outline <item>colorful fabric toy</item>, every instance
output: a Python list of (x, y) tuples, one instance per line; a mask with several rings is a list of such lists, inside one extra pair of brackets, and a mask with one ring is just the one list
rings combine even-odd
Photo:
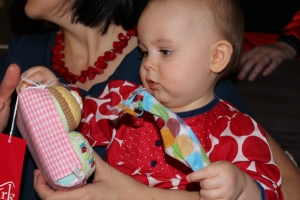
[[(123, 114), (121, 113), (128, 113), (134, 116), (139, 116), (140, 114), (136, 113), (135, 109), (149, 112), (153, 114), (155, 119), (160, 118), (165, 122), (165, 126), (160, 130), (163, 140), (165, 151), (168, 155), (178, 160), (183, 163), (189, 167), (194, 171), (200, 170), (211, 163), (201, 144), (190, 127), (177, 115), (164, 106), (159, 102), (150, 94), (144, 89), (138, 89), (131, 93), (127, 100), (122, 100), (117, 106), (110, 108), (111, 112), (118, 116)], [(138, 95), (139, 96), (138, 101), (134, 101)]]
[(56, 190), (63, 190), (76, 188), (86, 184), (87, 180), (94, 171), (95, 167), (93, 152), (92, 148), (84, 137), (78, 132), (74, 131), (80, 123), (81, 117), (81, 110), (82, 104), (80, 96), (75, 91), (70, 91), (66, 88), (62, 86), (56, 86), (48, 88), (36, 86), (25, 88), (18, 94), (18, 102), (17, 125), (24, 139), (27, 140), (28, 147), (38, 167), (45, 176), (50, 187)]

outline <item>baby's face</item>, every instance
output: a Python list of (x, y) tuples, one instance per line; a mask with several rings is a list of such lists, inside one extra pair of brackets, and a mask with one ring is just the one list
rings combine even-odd
[(212, 85), (216, 78), (216, 74), (211, 72), (210, 67), (212, 60), (212, 49), (217, 37), (212, 27), (211, 21), (206, 17), (207, 13), (200, 10), (196, 10), (193, 6), (187, 6), (187, 2), (170, 0), (165, 3), (159, 1), (155, 1), (150, 4), (143, 13), (138, 24), (138, 32), (139, 46), (143, 54), (143, 61), (140, 70), (140, 74), (143, 85), (146, 89), (164, 105), (175, 112), (181, 112), (198, 108), (208, 103), (213, 97), (213, 90)]

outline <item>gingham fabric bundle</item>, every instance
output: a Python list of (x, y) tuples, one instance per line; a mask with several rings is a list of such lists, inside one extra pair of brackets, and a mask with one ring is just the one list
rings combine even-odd
[(84, 166), (82, 165), (90, 164), (87, 159), (86, 164), (79, 158), (78, 153), (87, 153), (86, 158), (92, 157), (92, 149), (80, 133), (77, 132), (67, 133), (61, 118), (55, 101), (48, 89), (43, 89), (36, 87), (24, 89), (18, 96), (18, 102), (17, 125), (24, 139), (26, 139), (28, 147), (38, 167), (45, 176), (50, 187), (56, 190), (63, 190), (75, 188), (86, 184), (86, 180), (94, 170), (95, 166), (88, 166), (89, 168), (85, 171), (83, 170)]

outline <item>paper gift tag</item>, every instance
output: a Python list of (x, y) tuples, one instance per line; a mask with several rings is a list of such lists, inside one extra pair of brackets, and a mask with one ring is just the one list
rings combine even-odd
[(17, 200), (19, 199), (19, 195), (21, 179), (23, 165), (26, 145), (26, 141), (23, 139), (11, 136), (9, 143), (9, 136), (11, 135), (0, 133), (0, 163), (1, 161), (0, 170), (0, 199)]

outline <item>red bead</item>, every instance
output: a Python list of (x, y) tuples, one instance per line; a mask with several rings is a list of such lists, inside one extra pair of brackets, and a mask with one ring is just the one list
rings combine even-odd
[(106, 51), (104, 55), (105, 57), (105, 59), (109, 60), (113, 60), (117, 57), (116, 56), (113, 52), (109, 51)]
[(62, 45), (57, 45), (56, 47), (61, 50), (64, 50), (64, 46)]
[(64, 42), (64, 38), (62, 37), (58, 37), (55, 39), (55, 43), (60, 45)]
[(105, 60), (109, 60), (110, 58), (110, 54), (109, 56), (110, 52), (111, 51), (106, 51), (104, 54)]
[(89, 66), (91, 67), (88, 67), (88, 75), (93, 74), (95, 75), (97, 72), (97, 70), (93, 67)]
[(52, 57), (51, 60), (53, 63), (57, 63), (61, 61), (61, 58), (60, 58), (56, 55)]
[(132, 30), (128, 30), (127, 34), (131, 36), (137, 36), (137, 32), (136, 29), (130, 29)]
[(126, 35), (127, 41), (130, 40), (131, 37), (132, 36), (127, 33)]
[(115, 53), (111, 52), (110, 53), (110, 60), (114, 60), (116, 57)]
[(70, 82), (74, 84), (76, 83), (79, 78), (79, 76), (74, 74), (70, 72), (68, 74), (71, 80)]
[(105, 57), (103, 56), (99, 56), (98, 59), (99, 62), (105, 62)]
[(105, 63), (100, 63), (99, 67), (103, 69), (106, 69), (108, 65), (108, 64), (104, 62)]
[(125, 38), (126, 41), (129, 41), (131, 37), (132, 36), (126, 35)]
[(120, 40), (124, 40), (125, 38), (125, 37), (123, 33), (119, 33), (118, 38)]
[(89, 73), (93, 71), (94, 68), (91, 66), (89, 66), (87, 70), (88, 70)]
[(58, 65), (53, 63), (52, 65), (52, 69), (57, 72), (60, 68)]
[(93, 80), (95, 78), (95, 74), (89, 74), (88, 76), (89, 80)]
[(66, 56), (63, 54), (57, 54), (56, 56), (60, 58), (64, 58)]
[(94, 66), (99, 67), (100, 66), (100, 62), (98, 61), (97, 60), (94, 64)]
[(116, 48), (120, 48), (120, 43), (118, 42), (113, 42), (113, 47)]
[(63, 76), (66, 81), (70, 83), (71, 83), (71, 79), (68, 75), (64, 75), (66, 76)]
[(82, 70), (81, 72), (81, 76), (83, 76), (87, 77), (88, 75), (88, 70)]
[(69, 69), (68, 71), (68, 68), (64, 67), (61, 67), (58, 72), (60, 76), (61, 75), (62, 76), (68, 73)]
[(113, 49), (112, 51), (115, 53), (121, 54), (123, 50), (121, 49)]
[(101, 74), (105, 71), (101, 68), (99, 67), (96, 67), (97, 74)]
[(60, 54), (60, 52), (61, 50), (55, 46), (53, 46), (52, 49), (52, 53), (55, 55)]
[(121, 41), (120, 40), (120, 44), (121, 48), (125, 48), (128, 44), (129, 43), (125, 40)]
[(60, 66), (65, 66), (65, 62), (61, 60), (60, 61), (56, 63)]
[(75, 75), (73, 73), (69, 72), (68, 71), (68, 75), (72, 80)]
[(79, 80), (81, 83), (85, 83), (86, 81), (86, 76), (79, 76), (78, 82)]
[(121, 32), (118, 36), (119, 40), (122, 40), (120, 41), (125, 40), (129, 40), (130, 38), (130, 36), (125, 35), (122, 33)]

